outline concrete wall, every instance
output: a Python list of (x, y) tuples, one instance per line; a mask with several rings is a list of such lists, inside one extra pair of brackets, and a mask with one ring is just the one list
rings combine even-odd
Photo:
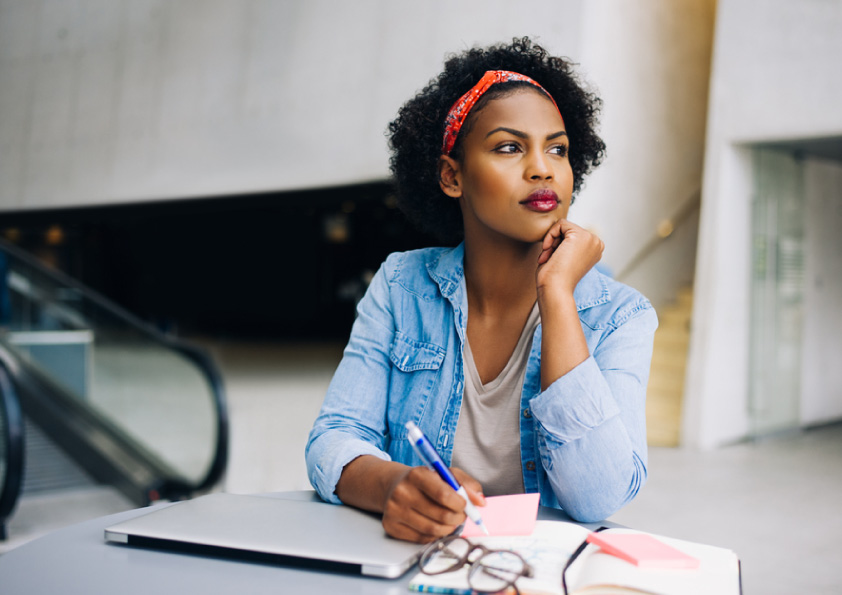
[[(697, 201), (701, 185), (708, 92), (715, 11), (714, 0), (648, 0), (644, 2), (626, 2), (614, 0), (590, 0), (586, 3), (583, 36), (583, 61), (604, 100), (603, 136), (608, 146), (608, 158), (587, 183), (586, 191), (570, 213), (572, 218), (600, 233), (607, 242), (603, 261), (617, 274), (623, 274), (642, 246), (652, 239), (660, 222), (674, 217), (690, 201)], [(674, 298), (678, 287), (692, 283), (698, 218), (692, 215), (660, 251), (621, 279), (642, 290), (657, 306)]]
[[(671, 217), (700, 186), (714, 0), (653, 0), (633, 4), (619, 0), (537, 0), (515, 3), (498, 0), (461, 1), (363, 0), (351, 3), (314, 0), (305, 2), (204, 0), (169, 2), (162, 0), (0, 0), (0, 210), (36, 209), (332, 186), (388, 177), (385, 129), (401, 104), (439, 71), (445, 53), (528, 33), (553, 52), (580, 62), (580, 72), (605, 99), (602, 132), (609, 146), (609, 159), (590, 179), (570, 217), (600, 233), (608, 243), (604, 263), (618, 273), (653, 235), (658, 222)], [(692, 279), (696, 226), (693, 219), (671, 241), (671, 246), (627, 279), (660, 303)]]
[(509, 2), (498, 0), (443, 1), (385, 0), (330, 1), (228, 0), (0, 0), (0, 210), (99, 204), (329, 186), (386, 178), (389, 172), (384, 131), (400, 105), (439, 71), (444, 54), (474, 45), (509, 40), (516, 35), (530, 35), (555, 53), (580, 56), (581, 0)]
[(804, 297), (805, 322), (803, 332), (801, 398), (800, 414), (802, 423), (806, 425), (823, 423), (842, 418), (842, 312), (842, 233), (842, 163), (811, 159), (806, 162), (804, 168), (805, 192), (805, 259), (806, 263)]
[[(693, 331), (685, 393), (684, 442), (692, 447), (707, 448), (743, 438), (748, 433), (747, 396), (748, 379), (750, 244), (750, 202), (752, 189), (751, 144), (766, 141), (842, 135), (842, 77), (837, 76), (842, 58), (842, 1), (838, 0), (719, 0), (711, 85), (694, 301)], [(825, 409), (814, 402), (810, 410)], [(838, 316), (838, 310), (826, 313)]]

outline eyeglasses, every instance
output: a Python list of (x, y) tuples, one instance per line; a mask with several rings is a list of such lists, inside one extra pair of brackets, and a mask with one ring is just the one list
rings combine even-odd
[(521, 577), (532, 577), (533, 569), (518, 553), (508, 550), (494, 550), (472, 542), (460, 536), (451, 535), (440, 539), (429, 545), (422, 553), (419, 563), (420, 571), (428, 575), (437, 575), (458, 570), (467, 564), (471, 566), (468, 575), (468, 583), (472, 591), (479, 593), (497, 593), (513, 587), (516, 595), (521, 595), (515, 583)]

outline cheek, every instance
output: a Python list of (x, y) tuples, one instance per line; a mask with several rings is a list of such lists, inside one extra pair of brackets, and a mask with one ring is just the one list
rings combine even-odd
[(571, 165), (568, 160), (565, 165), (563, 169), (563, 176), (565, 180), (566, 185), (570, 185), (569, 186), (572, 192), (574, 178)]
[(563, 219), (567, 219), (569, 213), (570, 205), (570, 201), (565, 199), (559, 206), (556, 212), (558, 218)]
[(574, 178), (571, 167), (568, 167), (564, 169), (562, 174), (560, 178), (561, 179), (565, 194), (565, 201), (569, 207), (571, 201), (570, 198), (572, 194), (573, 190), (574, 182)]
[(508, 176), (494, 168), (486, 168), (482, 171), (466, 179), (467, 184), (464, 189), (469, 189), (474, 195), (485, 197), (487, 200), (501, 192), (505, 192), (509, 185), (511, 176)]

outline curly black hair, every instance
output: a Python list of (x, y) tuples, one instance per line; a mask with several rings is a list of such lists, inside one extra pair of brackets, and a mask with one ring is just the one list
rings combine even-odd
[[(455, 101), (475, 85), (487, 70), (508, 70), (523, 74), (538, 82), (555, 100), (563, 117), (570, 142), (569, 159), (574, 178), (574, 198), (585, 177), (605, 156), (605, 144), (596, 132), (602, 102), (595, 94), (589, 91), (573, 70), (570, 60), (552, 56), (542, 47), (525, 37), (513, 39), (512, 43), (472, 49), (448, 57), (443, 72), (401, 108), (396, 119), (389, 124), (390, 164), (396, 186), (398, 206), (412, 223), (422, 231), (433, 234), (446, 244), (457, 244), (463, 237), (462, 215), (457, 201), (443, 193), (439, 185), (437, 164), (441, 153), (445, 117)], [(483, 96), (471, 112), (450, 154), (454, 159), (461, 160), (460, 141), (470, 127), (472, 120), (487, 102), (505, 92), (529, 83), (510, 82), (497, 84)]]

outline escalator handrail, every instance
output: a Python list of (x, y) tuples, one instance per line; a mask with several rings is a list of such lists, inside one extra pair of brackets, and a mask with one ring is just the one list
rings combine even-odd
[(191, 486), (193, 491), (200, 492), (209, 489), (220, 480), (226, 468), (228, 460), (229, 420), (222, 377), (218, 369), (206, 351), (194, 345), (166, 337), (165, 342), (171, 348), (181, 353), (196, 364), (203, 372), (212, 389), (211, 393), (214, 403), (217, 420), (217, 438), (213, 458), (206, 474), (195, 486)]
[(147, 334), (158, 341), (169, 344), (171, 338), (153, 326), (98, 292), (75, 279), (60, 271), (49, 267), (31, 254), (0, 237), (0, 249), (30, 267), (49, 278), (57, 284), (79, 291), (86, 298), (115, 317), (122, 319), (131, 326)]
[(222, 377), (215, 363), (205, 351), (197, 346), (172, 338), (91, 288), (61, 272), (48, 267), (29, 253), (0, 238), (0, 249), (26, 265), (34, 269), (57, 284), (77, 291), (88, 300), (154, 341), (185, 356), (197, 366), (207, 381), (211, 391), (216, 417), (216, 441), (213, 458), (204, 477), (194, 485), (189, 486), (192, 491), (201, 491), (209, 488), (220, 480), (227, 464), (229, 429), (229, 421)]
[(19, 497), (23, 481), (24, 457), (24, 424), (20, 405), (11, 376), (3, 361), (0, 361), (0, 405), (3, 409), (6, 426), (5, 431), (5, 445), (6, 461), (5, 474), (0, 491), (0, 540), (5, 539), (6, 527), (6, 522), (15, 508)]

